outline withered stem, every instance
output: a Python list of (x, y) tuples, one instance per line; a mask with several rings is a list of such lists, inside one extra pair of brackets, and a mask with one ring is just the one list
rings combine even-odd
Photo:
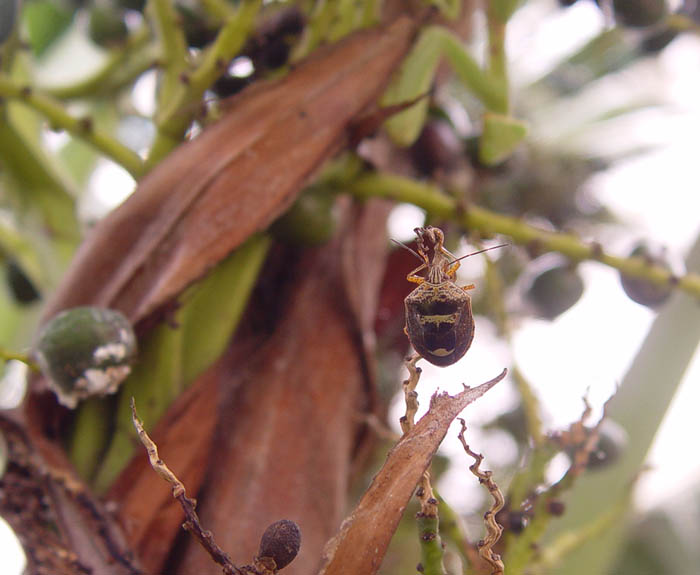
[(492, 575), (503, 575), (505, 567), (499, 555), (493, 552), (492, 548), (499, 540), (503, 531), (503, 527), (495, 521), (495, 516), (504, 507), (504, 498), (499, 488), (492, 478), (492, 474), (490, 470), (483, 471), (479, 468), (484, 456), (471, 450), (464, 438), (466, 427), (465, 419), (459, 418), (461, 429), (458, 436), (466, 453), (475, 459), (475, 463), (470, 466), (472, 473), (479, 478), (480, 483), (485, 484), (494, 500), (493, 504), (484, 516), (487, 533), (486, 537), (478, 543), (479, 555), (492, 566)]
[(184, 485), (159, 457), (157, 446), (148, 435), (136, 411), (134, 398), (131, 399), (132, 420), (140, 440), (147, 451), (150, 463), (155, 472), (172, 486), (173, 497), (178, 500), (185, 514), (186, 519), (182, 527), (191, 533), (198, 541), (216, 563), (222, 566), (225, 575), (244, 575), (249, 571), (239, 568), (232, 562), (227, 553), (217, 545), (211, 532), (203, 529), (195, 509), (196, 501), (188, 497)]

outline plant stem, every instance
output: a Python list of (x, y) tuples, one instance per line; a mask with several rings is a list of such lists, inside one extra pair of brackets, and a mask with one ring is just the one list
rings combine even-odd
[(125, 46), (119, 49), (112, 51), (103, 67), (90, 76), (76, 83), (67, 85), (47, 88), (45, 92), (55, 98), (63, 100), (86, 98), (98, 95), (110, 95), (116, 93), (119, 89), (132, 84), (134, 80), (146, 71), (157, 66), (160, 59), (160, 48), (153, 43), (149, 44), (149, 31), (144, 27), (136, 32), (130, 37)]
[(421, 512), (416, 515), (419, 534), (419, 538), (421, 554), (422, 573), (425, 575), (445, 575), (445, 570), (443, 564), (443, 558), (444, 552), (439, 532), (439, 520), (437, 514), (431, 516)]
[(513, 242), (533, 248), (540, 252), (557, 251), (574, 261), (595, 260), (618, 270), (627, 276), (640, 278), (659, 286), (671, 285), (695, 297), (700, 299), (700, 275), (692, 273), (678, 277), (663, 267), (650, 264), (642, 258), (624, 258), (606, 254), (599, 243), (585, 243), (573, 234), (546, 231), (535, 227), (518, 218), (502, 215), (477, 206), (462, 206), (454, 199), (443, 193), (438, 187), (399, 176), (383, 173), (374, 173), (361, 176), (347, 185), (347, 191), (360, 198), (375, 197), (384, 197), (415, 205), (424, 209), (433, 216), (456, 221), (469, 230), (479, 232), (483, 235), (502, 234), (510, 237)]
[(486, 2), (486, 10), (488, 34), (488, 74), (492, 80), (500, 87), (499, 93), (505, 98), (503, 109), (491, 110), (508, 116), (509, 110), (507, 60), (505, 50), (505, 35), (506, 25), (509, 14), (505, 13), (500, 5), (507, 2)]
[(105, 155), (126, 169), (137, 180), (143, 173), (143, 161), (136, 153), (105, 133), (95, 127), (89, 117), (78, 118), (69, 114), (62, 104), (49, 95), (34, 88), (17, 83), (5, 75), (0, 75), (0, 97), (18, 100), (42, 114), (50, 123), (52, 128), (63, 129), (75, 137), (83, 139)]
[(0, 110), (0, 156), (5, 173), (11, 176), (17, 190), (27, 202), (41, 214), (43, 224), (50, 232), (56, 240), (57, 253), (62, 264), (67, 262), (80, 237), (75, 211), (74, 199), (69, 186), (54, 170), (48, 157), (24, 138), (24, 137), (10, 122)]
[(6, 362), (13, 360), (19, 361), (23, 363), (28, 366), (31, 370), (35, 372), (39, 372), (39, 368), (37, 364), (33, 361), (29, 355), (11, 351), (0, 347), (0, 359)]
[[(470, 542), (461, 524), (460, 518), (457, 512), (438, 494), (435, 495), (439, 503), (440, 531), (447, 540), (451, 541), (458, 551), (464, 563), (472, 569), (479, 565), (481, 560), (478, 554), (476, 546)], [(470, 573), (472, 571), (464, 571)]]
[(222, 72), (222, 68), (228, 65), (229, 60), (241, 50), (254, 24), (256, 16), (262, 4), (262, 0), (244, 0), (235, 14), (224, 25), (213, 44), (205, 53), (199, 66), (185, 78), (180, 78), (172, 97), (160, 107), (157, 120), (158, 132), (146, 164), (149, 168), (159, 163), (181, 140), (204, 93)]
[(172, 0), (150, 0), (147, 11), (151, 17), (161, 48), (164, 72), (163, 82), (159, 92), (159, 105), (164, 106), (169, 104), (174, 98), (181, 83), (181, 76), (187, 66), (187, 45), (182, 25), (179, 20)]

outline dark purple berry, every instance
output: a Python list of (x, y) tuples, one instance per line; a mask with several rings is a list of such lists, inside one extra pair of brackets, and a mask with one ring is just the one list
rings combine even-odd
[(293, 561), (299, 551), (301, 543), (301, 533), (298, 526), (294, 521), (283, 519), (272, 524), (266, 529), (261, 538), (258, 554), (258, 558), (270, 558), (274, 560), (278, 570), (283, 568)]

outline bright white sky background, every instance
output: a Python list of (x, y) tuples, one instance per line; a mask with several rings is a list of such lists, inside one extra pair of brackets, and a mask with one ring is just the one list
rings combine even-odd
[[(637, 63), (628, 73), (639, 79), (634, 89), (662, 91), (664, 99), (672, 105), (670, 110), (639, 113), (615, 130), (596, 134), (596, 142), (614, 149), (625, 149), (619, 134), (648, 143), (663, 144), (655, 151), (619, 164), (590, 183), (590, 192), (631, 227), (629, 245), (610, 246), (623, 254), (634, 240), (647, 237), (667, 247), (671, 256), (681, 260), (700, 229), (700, 203), (698, 180), (698, 136), (700, 125), (700, 39), (685, 36), (673, 42), (658, 58)], [(587, 287), (583, 297), (574, 307), (553, 322), (527, 320), (520, 325), (514, 337), (516, 360), (528, 379), (536, 383), (536, 391), (553, 420), (548, 423), (561, 428), (579, 417), (587, 388), (591, 399), (600, 405), (622, 379), (655, 314), (628, 299), (620, 288), (616, 271), (591, 262), (580, 267)], [(580, 2), (572, 8), (552, 14), (553, 0), (531, 0), (509, 23), (508, 38), (515, 84), (531, 81), (547, 71), (564, 54), (574, 50), (604, 27), (603, 18), (591, 2)], [(697, 428), (697, 407), (700, 403), (700, 361), (697, 354), (648, 457), (653, 470), (644, 475), (637, 488), (637, 500), (648, 507), (660, 504), (667, 495), (671, 478), (678, 492), (700, 480), (700, 458), (687, 458), (687, 430)], [(488, 380), (509, 364), (509, 351), (490, 331), (487, 321), (481, 323), (471, 351), (457, 365), (439, 369), (422, 362), (424, 371), (419, 389), (421, 404), (427, 406), (429, 396), (436, 387), (452, 392), (460, 391), (462, 382), (472, 385)], [(478, 408), (468, 408), (467, 417), (474, 423), (489, 420), (517, 400), (509, 386), (500, 385), (478, 401)], [(0, 520), (0, 570), (7, 575), (20, 574), (23, 558), (5, 523)], [(413, 227), (422, 223), (415, 209), (401, 207), (390, 220), (390, 237), (409, 240)], [(117, 195), (134, 185), (130, 178), (115, 169), (107, 169), (93, 179), (93, 186)], [(477, 450), (487, 453), (507, 454), (507, 436), (481, 436), (476, 432), (469, 438)], [(453, 504), (467, 511), (474, 493), (449, 481), (449, 471), (441, 491)], [(595, 97), (615, 100), (621, 88), (614, 80), (599, 86)], [(483, 262), (475, 258), (463, 262), (464, 283), (472, 282)], [(457, 442), (445, 442), (445, 453), (463, 454)], [(579, 350), (585, 347), (594, 361), (580, 362)], [(396, 402), (390, 415), (397, 421), (403, 406)], [(590, 337), (594, 322), (604, 322), (606, 329), (597, 329), (595, 338)], [(567, 110), (550, 110), (547, 124)], [(498, 448), (489, 450), (489, 441), (498, 441)], [(496, 467), (501, 461), (490, 461)]]

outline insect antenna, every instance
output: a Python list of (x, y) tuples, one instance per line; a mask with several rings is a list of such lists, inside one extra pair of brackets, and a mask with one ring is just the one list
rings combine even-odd
[[(452, 264), (458, 262), (471, 256), (477, 255), (488, 251), (504, 247), (507, 247), (513, 244), (509, 242), (487, 248), (474, 252), (468, 254), (458, 258), (449, 263)], [(406, 248), (409, 249), (411, 248)]]
[(410, 247), (403, 243), (393, 239), (394, 238), (390, 238), (390, 241), (397, 245), (398, 246), (403, 248), (410, 252), (422, 262), (426, 262), (426, 258), (420, 255)]

